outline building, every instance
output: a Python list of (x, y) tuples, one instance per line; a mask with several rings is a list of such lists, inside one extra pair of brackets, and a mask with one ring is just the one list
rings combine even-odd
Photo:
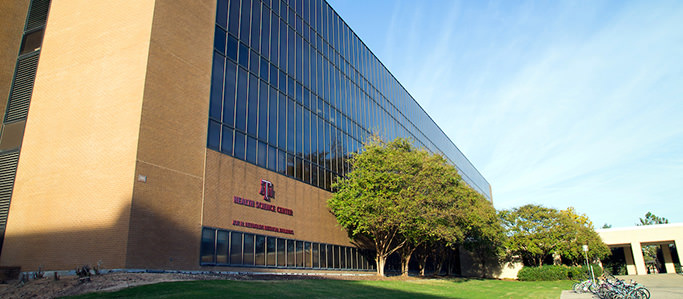
[(271, 271), (298, 269), (366, 270), (374, 268), (366, 252), (355, 247), (326, 207), (331, 181), (348, 171), (347, 155), (359, 149), (364, 138), (373, 133), (389, 139), (400, 136), (412, 138), (417, 145), (445, 155), (457, 167), (467, 183), (491, 200), (491, 186), (332, 8), (323, 0), (84, 1), (32, 1), (5, 1), (0, 12), (1, 40), (5, 46), (0, 57), (0, 98), (7, 99), (0, 145), (0, 199), (3, 240), (0, 266), (20, 265), (24, 271), (73, 269), (77, 265), (101, 263), (103, 268), (217, 270), (245, 267)]
[(665, 273), (676, 273), (674, 262), (678, 263), (683, 255), (683, 223), (676, 223), (672, 224), (661, 224), (619, 228), (597, 229), (596, 231), (612, 251), (612, 258), (616, 260), (622, 259), (625, 263), (627, 273), (630, 275), (643, 275), (659, 273), (652, 264), (648, 270), (643, 253), (643, 246), (656, 246), (660, 249)]

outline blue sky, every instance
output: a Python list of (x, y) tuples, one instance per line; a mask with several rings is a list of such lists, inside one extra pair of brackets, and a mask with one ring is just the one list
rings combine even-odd
[(562, 209), (572, 206), (592, 219), (597, 229), (607, 222), (615, 227), (633, 226), (648, 211), (674, 222), (683, 222), (683, 1), (500, 1), (390, 0), (329, 0), (331, 5), (491, 183), (495, 208), (505, 209), (531, 203)]

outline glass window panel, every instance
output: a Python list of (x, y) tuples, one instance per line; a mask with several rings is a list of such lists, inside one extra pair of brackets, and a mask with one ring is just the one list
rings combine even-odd
[(297, 157), (295, 159), (295, 168), (296, 166), (295, 173), (295, 177), (299, 180), (303, 180), (303, 163), (301, 158)]
[(237, 61), (238, 55), (238, 46), (239, 44), (237, 40), (232, 35), (228, 35), (227, 40), (227, 47), (226, 51), (227, 53), (227, 57), (235, 61)]
[(228, 0), (218, 0), (217, 3), (216, 23), (224, 28), (227, 28), (227, 24), (228, 4)]
[(235, 123), (234, 119), (235, 107), (235, 94), (237, 70), (235, 63), (229, 60), (226, 62), (225, 79), (224, 95), (223, 106), (223, 123), (229, 126), (234, 127)]
[(244, 233), (244, 238), (243, 245), (244, 243), (243, 260), (243, 264), (246, 265), (253, 265), (254, 263), (254, 235), (252, 234), (248, 234)]
[(251, 163), (256, 164), (257, 162), (257, 140), (251, 136), (247, 136), (246, 160)]
[(268, 73), (270, 64), (267, 61), (264, 57), (261, 57), (260, 70), (260, 77), (261, 79), (266, 81), (269, 79), (269, 75)]
[(225, 58), (217, 52), (214, 52), (212, 72), (211, 90), (210, 101), (210, 107), (209, 116), (217, 120), (221, 120), (221, 111), (223, 91), (223, 84), (224, 68)]
[(256, 235), (255, 238), (255, 265), (262, 265), (260, 266), (266, 265), (266, 250), (265, 252), (266, 246), (266, 237), (261, 235)]
[(216, 264), (227, 264), (228, 260), (229, 232), (225, 231), (217, 231), (216, 254)]
[(296, 131), (295, 122), (295, 108), (296, 106), (293, 100), (288, 99), (287, 104), (287, 151), (291, 153), (295, 152)]
[(287, 95), (288, 93), (289, 97), (294, 98), (295, 96), (295, 80), (291, 77), (287, 77)]
[(269, 107), (268, 118), (268, 143), (272, 145), (277, 145), (277, 125), (278, 121), (277, 116), (278, 116), (277, 109), (277, 91), (271, 87), (270, 90), (270, 95), (268, 109)]
[(267, 164), (268, 169), (273, 171), (277, 171), (277, 158), (276, 151), (275, 147), (269, 146), (268, 147), (268, 166)]
[(250, 52), (250, 71), (255, 74), (258, 74), (259, 70), (259, 67), (260, 57), (257, 52), (256, 52), (252, 50)]
[(240, 27), (240, 35), (239, 37), (242, 42), (249, 43), (250, 23), (251, 0), (242, 0), (241, 10)]
[(277, 81), (279, 72), (277, 68), (274, 64), (270, 64), (270, 75), (269, 73), (270, 78), (269, 83), (275, 87), (277, 87), (278, 82)]
[(267, 237), (266, 244), (266, 265), (269, 266), (276, 266), (277, 258), (277, 251), (276, 242), (277, 238), (273, 237)]
[(243, 43), (239, 43), (238, 63), (244, 68), (248, 68), (249, 56), (249, 52), (250, 52), (247, 46)]
[(230, 264), (235, 264), (237, 265), (242, 264), (242, 233), (238, 232), (231, 232), (230, 255)]
[(278, 102), (279, 107), (278, 116), (278, 141), (277, 145), (282, 149), (286, 149), (287, 117), (287, 99), (285, 95), (279, 94), (279, 98)]
[(317, 243), (313, 243), (312, 246), (312, 267), (315, 268), (319, 268), (320, 266), (320, 244)]
[(299, 267), (303, 267), (304, 265), (304, 256), (303, 241), (296, 241), (296, 266)]
[(287, 172), (287, 161), (286, 154), (282, 149), (278, 149), (278, 172), (282, 174), (286, 174)]
[(251, 42), (250, 44), (253, 49), (259, 49), (260, 35), (260, 28), (261, 22), (260, 18), (261, 14), (261, 2), (254, 0), (252, 3), (252, 15), (251, 20), (252, 18), (251, 29)]
[(288, 59), (287, 65), (288, 65), (287, 71), (290, 76), (294, 76), (295, 74), (295, 65), (296, 67), (295, 60), (296, 55), (295, 48), (295, 34), (294, 30), (290, 27), (289, 29), (288, 27), (287, 45)]
[(279, 15), (280, 0), (272, 0), (271, 3), (271, 7), (274, 13), (278, 13)]
[(21, 55), (39, 50), (41, 48), (43, 39), (44, 31), (43, 27), (40, 29), (27, 34), (23, 37), (21, 42), (19, 55)]
[(236, 106), (235, 128), (242, 131), (246, 131), (246, 124), (247, 102), (248, 98), (247, 93), (247, 83), (248, 78), (247, 73), (244, 69), (238, 67), (237, 93), (236, 102), (235, 108)]
[(287, 77), (285, 73), (281, 71), (280, 72), (278, 86), (278, 87), (282, 93), (286, 94), (287, 86)]
[(278, 56), (279, 54), (279, 41), (278, 37), (279, 31), (279, 18), (273, 13), (271, 14), (272, 22), (270, 33), (270, 52), (269, 59), (275, 64), (279, 64)]
[(267, 150), (268, 152), (266, 143), (258, 141), (258, 159), (257, 164), (265, 168), (267, 165), (267, 154), (268, 156)]
[(214, 41), (214, 49), (220, 53), (224, 55), (225, 55), (226, 43), (226, 32), (221, 28), (217, 26), (215, 26)]
[(280, 24), (279, 33), (280, 38), (279, 45), (280, 50), (279, 57), (279, 67), (284, 70), (286, 71), (287, 69), (287, 26), (282, 19), (279, 19), (279, 26)]
[(304, 160), (303, 163), (303, 181), (310, 184), (311, 182), (311, 173), (310, 168), (311, 170), (310, 162)]
[(340, 247), (340, 264), (339, 268), (344, 269), (346, 268), (346, 251), (347, 247)]
[(277, 266), (283, 267), (286, 266), (286, 242), (287, 240), (279, 238), (277, 238)]
[(287, 249), (286, 247), (287, 253), (287, 266), (290, 267), (294, 267), (296, 262), (295, 251), (295, 241), (293, 240), (286, 240), (287, 242)]
[(215, 230), (207, 228), (202, 228), (202, 237), (200, 253), (200, 257), (201, 263), (212, 264), (216, 262), (214, 260), (215, 256)]
[(311, 243), (309, 242), (305, 242), (304, 245), (304, 259), (303, 257), (304, 262), (303, 267), (307, 268), (311, 268), (311, 262), (312, 258), (311, 253)]
[(269, 49), (270, 33), (270, 15), (271, 17), (270, 10), (265, 6), (263, 6), (262, 11), (261, 45), (261, 54), (267, 57), (270, 55)]
[(338, 266), (338, 246), (334, 245), (330, 245), (328, 248), (329, 252), (328, 253), (328, 267), (331, 268), (337, 268)]
[(232, 155), (233, 153), (233, 132), (234, 130), (226, 126), (223, 126), (222, 134), (221, 145), (220, 151), (228, 155)]
[(210, 120), (209, 123), (208, 130), (207, 147), (214, 150), (218, 151), (219, 149), (220, 137), (220, 125), (219, 123), (212, 120)]
[(302, 121), (303, 123), (302, 133), (303, 140), (302, 138), (303, 146), (302, 151), (305, 158), (310, 159), (310, 112), (305, 109), (301, 109), (303, 110), (303, 115)]
[(248, 97), (248, 105), (247, 128), (247, 133), (252, 136), (257, 136), (258, 107), (258, 85), (259, 81), (257, 77), (250, 73)]
[(240, 1), (234, 0), (230, 2), (230, 10), (228, 24), (228, 31), (233, 34), (233, 35), (238, 36), (239, 19), (239, 13)]
[(320, 253), (320, 267), (323, 268), (328, 268), (327, 259), (327, 247), (328, 249), (327, 244), (320, 244), (320, 249), (319, 247)]
[(294, 156), (288, 153), (287, 156), (287, 176), (294, 177), (295, 175), (295, 160)]
[(239, 158), (237, 159), (245, 160), (245, 135), (239, 131), (235, 131), (235, 138), (233, 151), (234, 153), (234, 157)]
[(303, 121), (303, 106), (298, 104), (295, 106), (296, 112), (295, 110), (296, 115), (295, 122), (295, 133), (296, 137), (295, 142), (295, 152), (299, 157), (303, 156), (303, 127), (302, 129)]
[(265, 81), (260, 81), (259, 102), (259, 108), (258, 115), (259, 113), (258, 122), (258, 138), (263, 141), (267, 141), (268, 125), (268, 93), (269, 89)]

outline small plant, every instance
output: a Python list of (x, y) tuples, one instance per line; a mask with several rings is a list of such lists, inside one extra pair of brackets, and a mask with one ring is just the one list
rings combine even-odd
[(95, 275), (101, 275), (101, 270), (102, 262), (100, 259), (97, 264), (93, 269)]
[(89, 265), (84, 265), (76, 268), (76, 273), (79, 278), (79, 282), (82, 283), (86, 282), (90, 282), (91, 280), (90, 275), (91, 277), (91, 273), (90, 271), (91, 269)]
[(40, 265), (37, 271), (33, 273), (33, 279), (35, 280), (44, 278), (45, 273), (44, 272), (42, 269), (42, 265)]

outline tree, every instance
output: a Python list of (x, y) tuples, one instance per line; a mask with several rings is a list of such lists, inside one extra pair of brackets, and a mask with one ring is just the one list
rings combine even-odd
[(405, 139), (400, 138), (386, 143), (374, 136), (365, 144), (362, 152), (351, 157), (351, 169), (346, 178), (341, 178), (332, 186), (337, 190), (328, 201), (328, 205), (340, 224), (347, 230), (354, 241), (367, 240), (376, 251), (377, 275), (384, 275), (384, 267), (387, 257), (398, 250), (401, 256), (403, 273), (407, 276), (407, 266), (413, 253), (421, 244), (441, 242), (451, 245), (463, 239), (464, 231), (462, 225), (466, 220), (465, 206), (470, 202), (463, 190), (467, 187), (453, 166), (449, 164), (442, 156), (431, 154), (424, 150), (417, 150)]
[(645, 218), (639, 218), (640, 223), (636, 224), (638, 226), (650, 225), (659, 224), (667, 224), (669, 223), (668, 219), (667, 219), (663, 217), (659, 217), (655, 215), (650, 212), (645, 213)]
[(508, 233), (506, 244), (509, 250), (520, 255), (528, 264), (540, 266), (547, 257), (557, 254), (577, 264), (583, 254), (582, 245), (589, 245), (588, 255), (592, 258), (600, 258), (609, 254), (609, 250), (594, 230), (591, 222), (586, 216), (577, 214), (572, 207), (562, 211), (537, 205), (526, 205), (515, 209), (501, 211), (500, 216), (502, 223)]
[(603, 223), (602, 229), (607, 229), (612, 228), (612, 225), (610, 224), (605, 223), (604, 225)]
[(565, 259), (576, 265), (580, 265), (584, 258), (582, 245), (588, 245), (588, 254), (589, 258), (603, 258), (611, 254), (610, 250), (595, 231), (592, 223), (588, 217), (584, 214), (578, 214), (572, 206), (564, 210), (559, 211), (560, 217), (558, 221), (562, 227), (563, 235), (563, 241), (556, 252)]
[(414, 223), (415, 217), (413, 202), (406, 198), (412, 198), (412, 180), (415, 176), (419, 165), (419, 158), (406, 139), (399, 139), (385, 144), (376, 137), (372, 137), (364, 146), (364, 151), (351, 157), (352, 171), (348, 173), (346, 178), (341, 178), (332, 186), (337, 190), (328, 201), (328, 205), (340, 224), (346, 229), (352, 239), (368, 239), (373, 246), (376, 252), (377, 275), (384, 275), (384, 265), (388, 256), (403, 246), (406, 242), (401, 233), (405, 226)]

